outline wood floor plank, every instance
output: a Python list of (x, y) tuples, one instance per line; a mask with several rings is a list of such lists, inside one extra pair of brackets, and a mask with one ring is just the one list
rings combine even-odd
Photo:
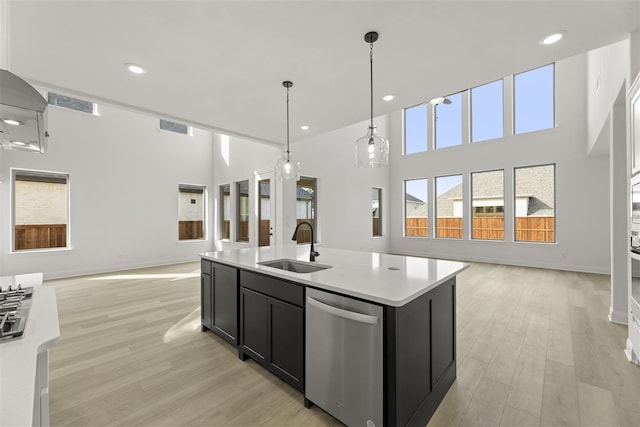
[(620, 426), (620, 422), (618, 417), (616, 408), (610, 391), (588, 384), (578, 381), (577, 385), (580, 420), (581, 425), (590, 426), (607, 426), (611, 427)]
[(577, 388), (574, 366), (547, 359), (545, 367), (543, 393), (543, 398), (541, 412), (541, 419), (542, 425), (555, 426), (575, 426), (580, 424)]

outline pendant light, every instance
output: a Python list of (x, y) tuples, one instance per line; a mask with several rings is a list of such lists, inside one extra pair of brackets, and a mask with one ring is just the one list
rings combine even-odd
[(281, 84), (287, 89), (286, 105), (287, 125), (287, 143), (286, 150), (283, 154), (283, 157), (277, 161), (276, 168), (279, 176), (280, 176), (285, 180), (295, 179), (297, 182), (300, 178), (300, 162), (293, 157), (290, 149), (289, 136), (289, 90), (293, 84), (291, 81), (285, 81)]
[(378, 32), (369, 32), (364, 35), (364, 40), (370, 44), (370, 75), (371, 111), (370, 109), (371, 120), (366, 135), (358, 139), (355, 146), (356, 150), (356, 166), (361, 167), (377, 167), (388, 166), (389, 143), (387, 139), (376, 134), (376, 127), (373, 123), (373, 44), (378, 38)]

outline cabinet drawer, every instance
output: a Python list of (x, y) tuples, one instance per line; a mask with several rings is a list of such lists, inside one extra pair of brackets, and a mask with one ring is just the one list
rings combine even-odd
[(240, 270), (240, 285), (264, 294), (298, 306), (303, 306), (304, 298), (304, 287), (300, 285), (280, 279), (243, 270)]
[(211, 261), (205, 259), (201, 259), (201, 272), (205, 274), (211, 275), (211, 271), (212, 263)]
[[(237, 274), (237, 269), (233, 267), (227, 265), (214, 262), (211, 262), (213, 269), (228, 275), (230, 277)], [(234, 280), (237, 281), (237, 278)]]

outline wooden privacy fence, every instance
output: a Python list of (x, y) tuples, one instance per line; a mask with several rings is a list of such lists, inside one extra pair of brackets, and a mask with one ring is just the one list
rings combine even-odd
[[(555, 242), (554, 217), (548, 217), (517, 217), (515, 223), (515, 241), (521, 241), (544, 242)], [(472, 230), (474, 239), (504, 240), (504, 217), (477, 217), (473, 219)], [(462, 238), (462, 218), (454, 218), (446, 217), (444, 218), (437, 218), (437, 237), (444, 238)], [(428, 218), (424, 217), (412, 217), (406, 219), (405, 231), (407, 236), (416, 237), (423, 237), (428, 236)]]
[(203, 237), (203, 221), (179, 221), (179, 240), (202, 239)]
[[(308, 226), (303, 226), (298, 229), (297, 239), (297, 243), (311, 243), (311, 232)], [(300, 218), (302, 219), (297, 219), (297, 224), (305, 221), (311, 223), (314, 228), (314, 237), (317, 242), (317, 231), (314, 219), (304, 218)], [(285, 235), (285, 240), (291, 237)]]
[(66, 247), (67, 244), (66, 239), (67, 231), (66, 224), (38, 224), (34, 225), (15, 225), (15, 250), (19, 250), (42, 249)]

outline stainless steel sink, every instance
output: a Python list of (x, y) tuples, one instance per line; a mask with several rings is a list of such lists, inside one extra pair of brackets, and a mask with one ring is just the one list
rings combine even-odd
[(309, 273), (330, 268), (331, 266), (296, 260), (290, 259), (278, 259), (275, 260), (260, 262), (257, 264), (265, 266), (279, 269), (299, 273)]

